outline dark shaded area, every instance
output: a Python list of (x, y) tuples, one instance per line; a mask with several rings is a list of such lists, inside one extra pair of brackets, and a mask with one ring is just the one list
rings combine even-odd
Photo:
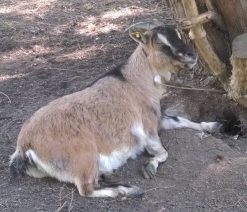
[(221, 122), (223, 124), (222, 133), (224, 133), (231, 136), (240, 135), (240, 136), (242, 135), (241, 130), (241, 122), (236, 114), (235, 115), (233, 111), (225, 110), (227, 111), (223, 111), (223, 116), (218, 118), (219, 122)]
[(24, 175), (28, 166), (28, 159), (26, 157), (24, 158), (20, 156), (19, 156), (15, 158), (14, 159), (10, 165), (10, 173), (13, 177), (17, 177), (19, 175), (25, 176)]

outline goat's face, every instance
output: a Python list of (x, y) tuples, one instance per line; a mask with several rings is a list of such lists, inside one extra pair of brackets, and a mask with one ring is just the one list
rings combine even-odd
[(130, 30), (130, 35), (134, 40), (138, 41), (146, 53), (151, 65), (157, 70), (162, 73), (168, 71), (175, 71), (180, 69), (186, 67), (192, 68), (197, 62), (197, 55), (193, 49), (182, 41), (180, 33), (175, 29), (171, 27), (165, 26), (156, 26), (151, 24), (147, 24), (141, 23), (133, 26)]
[(151, 63), (156, 70), (163, 71), (175, 71), (181, 68), (186, 67), (192, 68), (196, 64), (197, 60), (197, 56), (193, 49), (184, 43), (179, 32), (171, 27), (161, 27), (161, 26), (153, 29), (149, 34), (149, 41), (144, 48), (146, 48), (149, 53), (149, 58)]

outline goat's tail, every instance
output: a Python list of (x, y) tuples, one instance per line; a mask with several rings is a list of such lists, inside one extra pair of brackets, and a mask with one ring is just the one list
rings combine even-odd
[(25, 154), (23, 154), (22, 150), (20, 150), (17, 148), (15, 152), (10, 156), (10, 161), (9, 165), (10, 169), (10, 172), (13, 177), (18, 177), (16, 176), (21, 175), (23, 176), (26, 172), (27, 168), (30, 163), (30, 162)]

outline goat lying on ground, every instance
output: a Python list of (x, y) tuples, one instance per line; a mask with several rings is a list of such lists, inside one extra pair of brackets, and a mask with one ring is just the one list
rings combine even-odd
[(139, 23), (129, 27), (129, 35), (140, 44), (126, 63), (120, 68), (107, 74), (98, 80), (89, 87), (81, 91), (59, 98), (40, 109), (28, 120), (24, 124), (18, 137), (16, 152), (11, 156), (10, 169), (13, 175), (26, 174), (35, 177), (53, 177), (61, 181), (68, 182), (75, 184), (81, 196), (98, 197), (114, 197), (118, 195), (130, 195), (139, 194), (142, 190), (135, 186), (119, 186), (103, 188), (97, 188), (99, 176), (110, 173), (124, 164), (128, 158), (134, 158), (145, 149), (153, 156), (147, 165), (145, 170), (147, 175), (151, 177), (156, 173), (158, 164), (166, 161), (168, 154), (162, 145), (158, 133), (159, 127), (166, 129), (172, 127), (194, 127), (198, 129), (207, 130), (215, 127), (216, 123), (189, 125), (193, 122), (186, 122), (185, 119), (168, 117), (161, 119), (160, 102), (163, 93), (162, 86), (157, 85), (160, 74), (186, 66), (192, 66), (197, 62), (197, 57), (193, 50), (184, 43), (176, 30), (172, 28), (152, 23)]

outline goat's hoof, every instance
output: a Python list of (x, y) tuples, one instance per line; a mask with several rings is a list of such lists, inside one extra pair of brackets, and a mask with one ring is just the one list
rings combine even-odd
[(218, 133), (222, 131), (223, 126), (224, 125), (219, 122), (201, 122), (201, 127), (202, 125), (203, 132), (208, 133)]
[(223, 132), (225, 127), (223, 126), (225, 125), (219, 122), (216, 122), (215, 126), (212, 133), (217, 133), (218, 134)]
[(155, 166), (151, 163), (149, 162), (145, 167), (144, 165), (142, 169), (143, 177), (146, 179), (153, 179), (155, 177), (157, 170)]

